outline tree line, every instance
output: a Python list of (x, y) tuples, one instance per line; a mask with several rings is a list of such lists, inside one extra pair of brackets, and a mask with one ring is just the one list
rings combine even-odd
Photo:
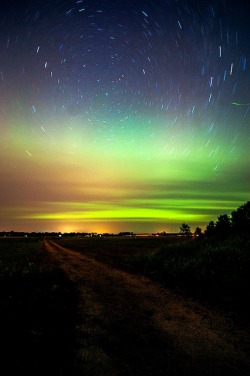
[(225, 239), (233, 235), (250, 235), (250, 201), (248, 201), (236, 209), (231, 212), (231, 215), (224, 214), (217, 217), (217, 221), (210, 221), (203, 233), (200, 227), (196, 227), (194, 233), (191, 232), (191, 227), (187, 223), (183, 223), (180, 227), (180, 234), (182, 235), (189, 236), (193, 235), (197, 237), (216, 238), (221, 239)]

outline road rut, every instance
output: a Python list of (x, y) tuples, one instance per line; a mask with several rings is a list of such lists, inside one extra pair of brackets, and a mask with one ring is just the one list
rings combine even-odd
[(63, 247), (53, 241), (45, 240), (44, 245), (46, 250), (56, 264), (77, 287), (78, 303), (77, 307), (78, 317), (75, 327), (75, 357), (79, 374), (98, 376), (137, 375), (149, 376), (168, 375), (172, 376), (187, 375), (218, 375), (237, 376), (250, 375), (249, 346), (249, 338), (246, 332), (241, 331), (227, 318), (189, 299), (182, 297), (148, 278), (132, 274), (109, 266), (81, 253)]

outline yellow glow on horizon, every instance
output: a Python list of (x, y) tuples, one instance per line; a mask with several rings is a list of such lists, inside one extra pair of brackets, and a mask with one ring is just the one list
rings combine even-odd
[[(130, 139), (118, 130), (115, 138), (107, 139), (106, 129), (99, 138), (94, 130), (97, 124), (89, 124), (74, 118), (68, 125), (67, 119), (61, 119), (61, 123), (53, 123), (52, 132), (48, 124), (42, 123), (42, 129), (35, 124), (26, 124), (24, 120), (15, 119), (6, 129), (4, 145), (0, 152), (6, 162), (0, 166), (2, 182), (9, 181), (5, 193), (10, 196), (8, 205), (3, 203), (2, 210), (5, 219), (19, 226), (37, 226), (42, 223), (58, 228), (81, 229), (81, 223), (87, 228), (98, 228), (114, 226), (141, 223), (142, 228), (148, 225), (166, 227), (186, 222), (199, 226), (212, 220), (216, 220), (216, 215), (228, 213), (248, 199), (249, 189), (247, 185), (237, 186), (237, 164), (233, 163), (234, 154), (228, 153), (226, 161), (222, 156), (222, 147), (217, 147), (218, 140), (196, 142), (190, 138), (187, 143), (185, 132), (174, 136), (177, 140), (174, 144), (170, 137), (162, 137), (156, 140), (149, 137)], [(231, 184), (232, 170), (236, 176)], [(221, 168), (224, 163), (225, 167), (222, 175)], [(118, 125), (111, 119), (113, 127)]]

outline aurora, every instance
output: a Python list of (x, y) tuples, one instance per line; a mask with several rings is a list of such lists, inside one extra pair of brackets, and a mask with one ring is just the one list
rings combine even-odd
[(239, 6), (235, 1), (224, 4), (211, 1), (192, 5), (181, 0), (157, 3), (150, 1), (127, 2), (119, 5), (109, 1), (72, 2), (64, 0), (52, 5), (49, 1), (39, 2), (35, 5), (28, 1), (16, 2), (2, 6), (1, 18), (0, 111), (0, 143), (1, 208), (0, 231), (86, 231), (109, 232), (130, 231), (139, 232), (178, 231), (181, 223), (187, 222), (193, 230), (197, 226), (204, 228), (210, 220), (215, 220), (221, 214), (229, 214), (240, 205), (249, 200), (250, 186), (249, 164), (250, 120), (249, 103), (240, 103), (239, 98), (248, 98), (250, 81), (249, 60), (250, 47), (249, 38), (248, 5)]

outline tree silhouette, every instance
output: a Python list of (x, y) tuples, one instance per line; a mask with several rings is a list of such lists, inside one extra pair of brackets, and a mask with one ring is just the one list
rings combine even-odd
[(200, 237), (202, 235), (202, 231), (200, 227), (196, 227), (195, 232), (194, 230), (194, 234), (196, 237)]
[(210, 221), (206, 227), (205, 233), (206, 237), (214, 237), (216, 234), (216, 227), (214, 221)]
[(204, 233), (207, 238), (213, 237), (219, 239), (225, 239), (229, 237), (233, 234), (250, 234), (250, 201), (246, 202), (235, 210), (231, 212), (231, 216), (224, 214), (219, 216), (215, 224), (214, 220), (209, 222)]
[(231, 221), (230, 217), (226, 214), (219, 216), (215, 226), (216, 226), (216, 233), (217, 237), (224, 238), (228, 237), (231, 233)]
[(184, 223), (180, 226), (180, 233), (181, 235), (190, 236), (191, 234), (190, 226), (188, 224)]
[(247, 201), (247, 202), (239, 207), (231, 213), (231, 217), (232, 227), (234, 233), (250, 233), (250, 201)]

